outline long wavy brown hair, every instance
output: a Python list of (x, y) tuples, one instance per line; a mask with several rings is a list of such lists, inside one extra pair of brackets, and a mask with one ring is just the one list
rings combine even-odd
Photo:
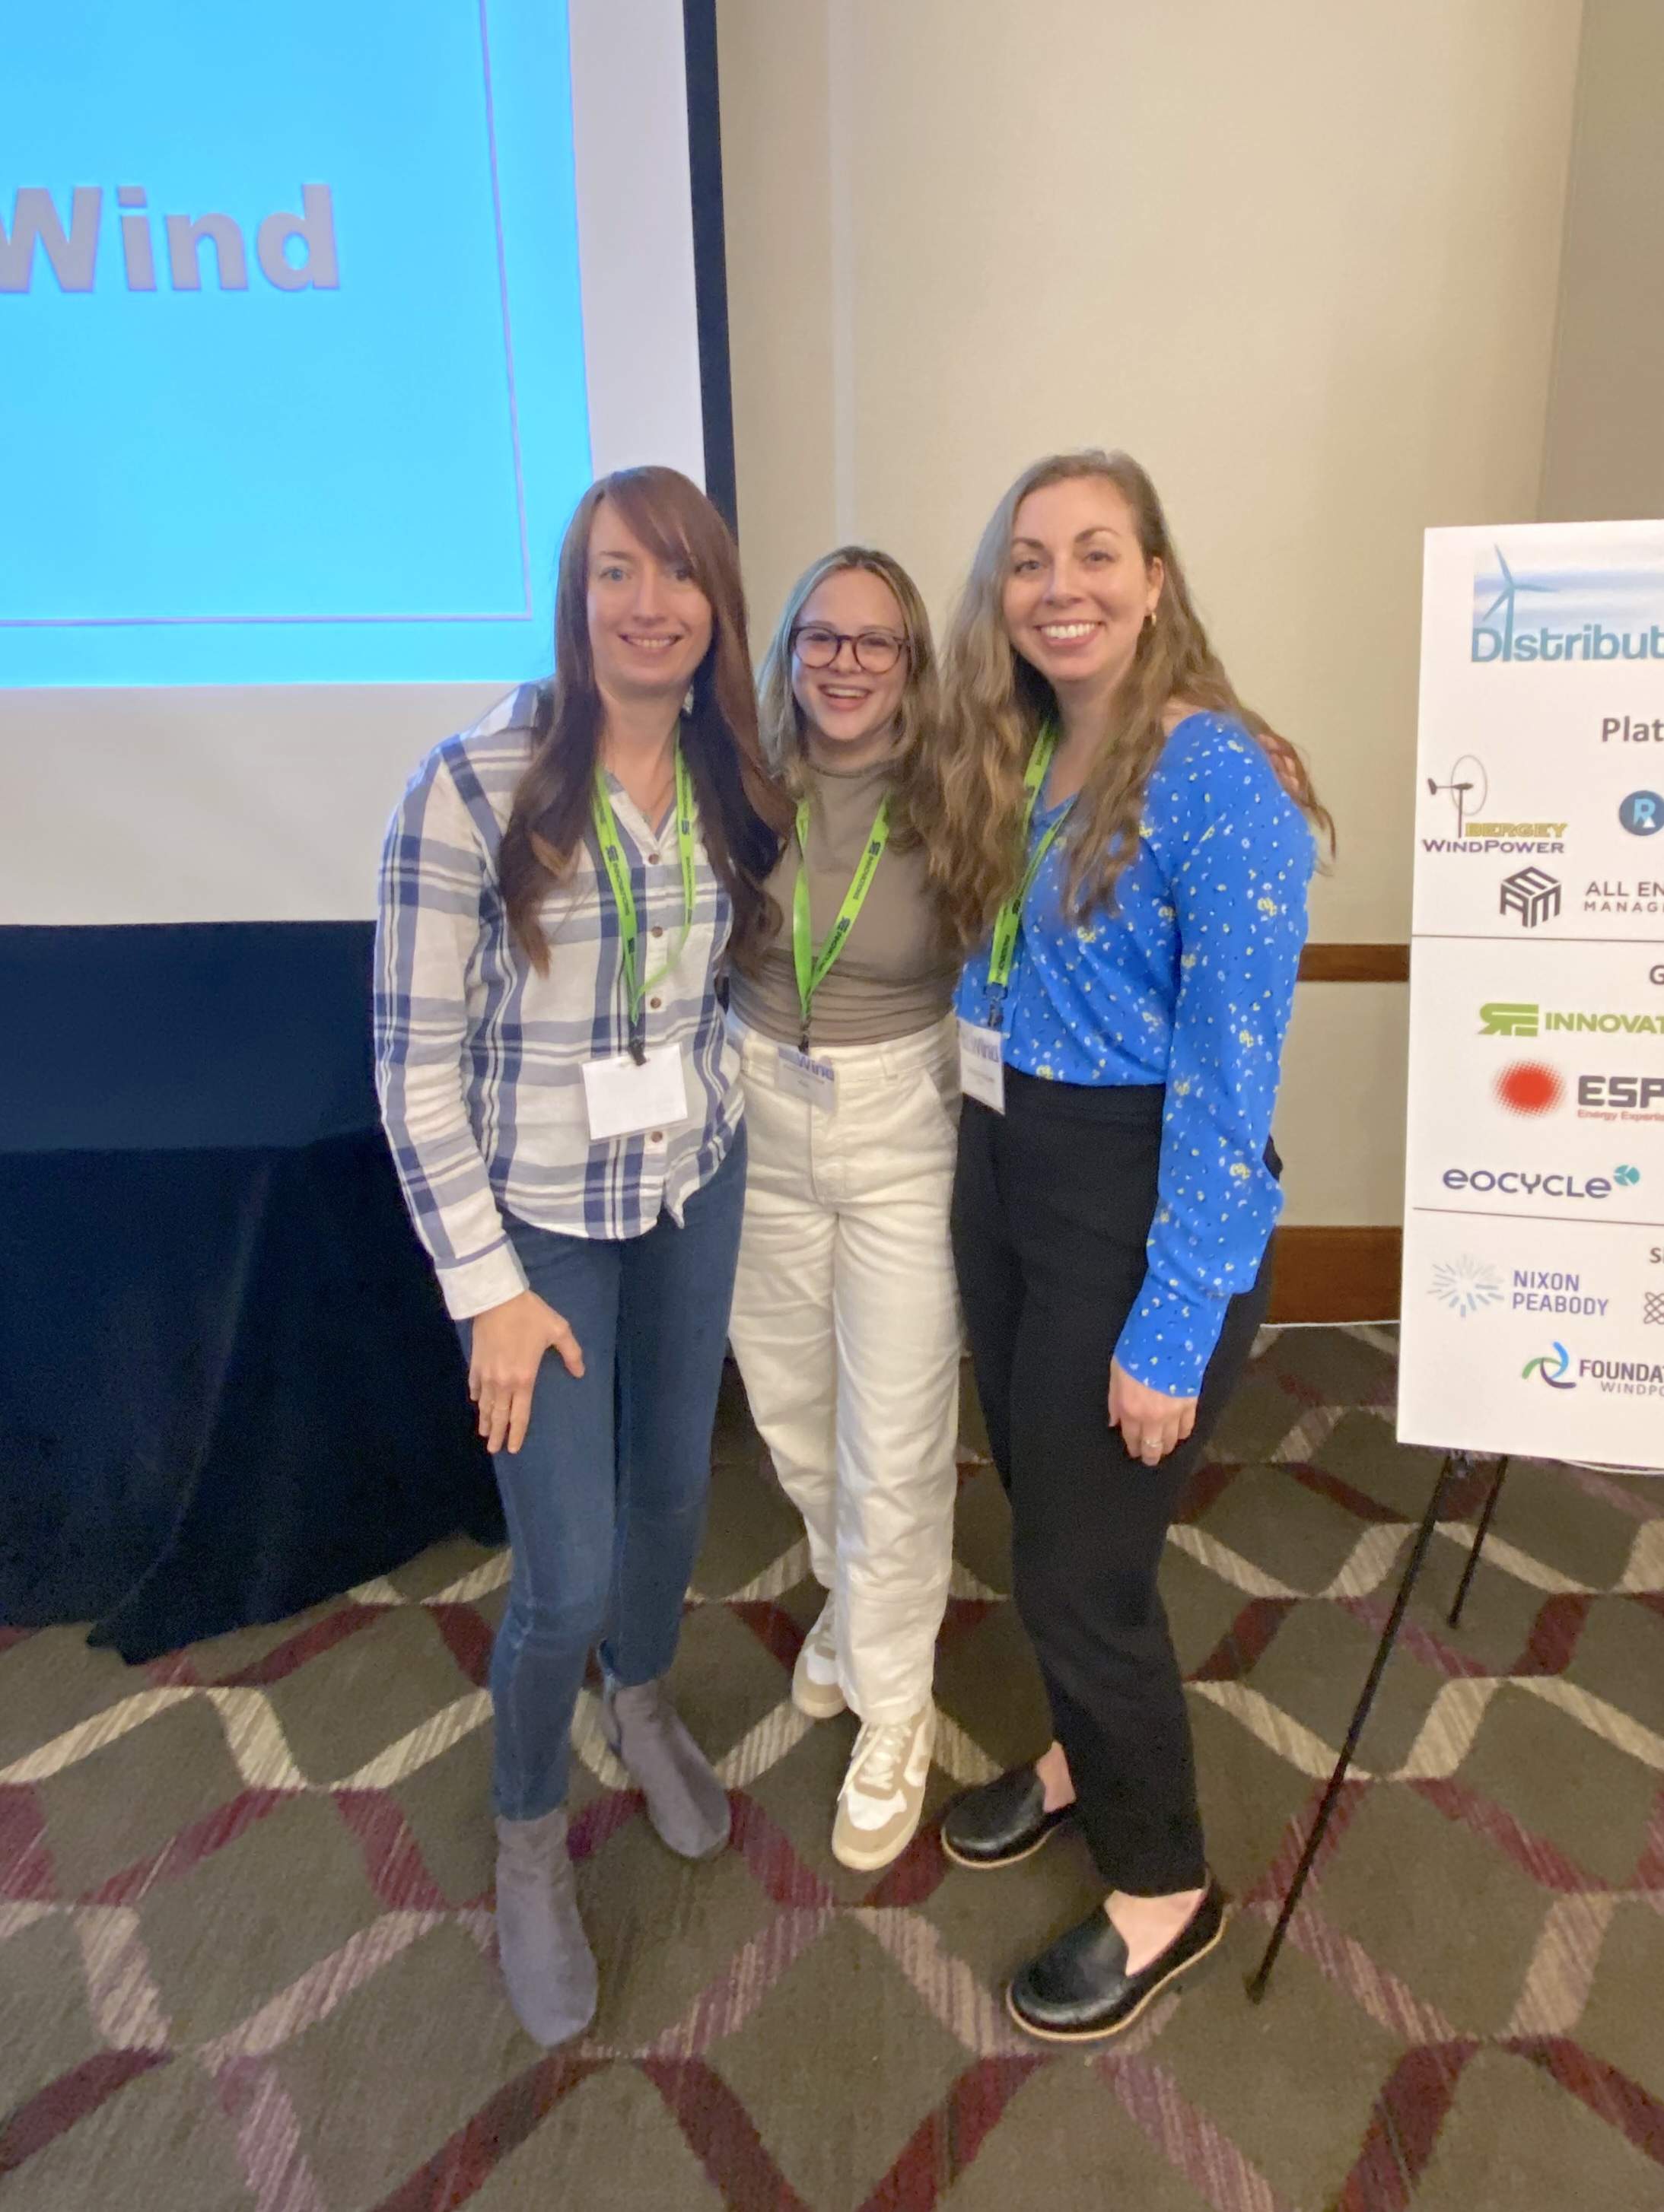
[(566, 877), (589, 825), (592, 789), (606, 712), (594, 671), (588, 620), (588, 556), (592, 525), (601, 501), (611, 500), (634, 535), (663, 562), (682, 562), (712, 608), (712, 640), (694, 678), (681, 726), (681, 744), (698, 799), (700, 837), (734, 907), (729, 951), (735, 960), (752, 958), (778, 927), (778, 916), (764, 887), (790, 815), (787, 801), (765, 766), (760, 745), (737, 548), (722, 515), (691, 479), (667, 466), (647, 465), (613, 472), (593, 483), (579, 501), (562, 542), (556, 594), (554, 675), (539, 696), (533, 723), (532, 756), (517, 787), (501, 846), (498, 873), (513, 934), (539, 972), (546, 972), (550, 957), (540, 913), (550, 890)]
[(758, 680), (761, 738), (766, 758), (777, 781), (795, 799), (804, 793), (804, 717), (793, 691), (793, 641), (805, 607), (823, 580), (845, 570), (862, 570), (880, 579), (893, 592), (902, 617), (908, 672), (899, 711), (891, 793), (891, 842), (901, 849), (919, 842), (912, 816), (913, 795), (920, 782), (926, 745), (934, 741), (939, 717), (939, 677), (928, 614), (918, 590), (899, 562), (881, 550), (851, 544), (835, 549), (811, 564), (792, 587), (759, 668)]
[(1264, 747), (1283, 786), (1334, 847), (1333, 821), (1317, 799), (1301, 755), (1238, 697), (1199, 618), (1158, 496), (1147, 471), (1127, 454), (1093, 449), (1048, 457), (1026, 469), (1000, 501), (979, 543), (944, 647), (942, 741), (928, 750), (926, 782), (915, 800), (915, 816), (928, 848), (930, 872), (954, 931), (967, 947), (978, 944), (1021, 876), (1022, 776), (1038, 732), (1058, 710), (1050, 684), (1014, 649), (1003, 613), (1016, 512), (1033, 492), (1076, 477), (1099, 477), (1113, 485), (1128, 504), (1145, 562), (1161, 561), (1165, 574), (1156, 609), (1139, 637), (1131, 667), (1114, 697), (1104, 743), (1081, 791), (1066, 835), (1065, 909), (1075, 921), (1112, 903), (1117, 879), (1137, 850), (1145, 788), (1167, 740), (1163, 711), (1174, 698), (1240, 720)]

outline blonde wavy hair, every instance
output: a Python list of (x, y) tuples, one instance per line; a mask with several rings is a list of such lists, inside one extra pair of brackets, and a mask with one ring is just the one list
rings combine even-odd
[(834, 549), (810, 565), (792, 587), (758, 673), (759, 729), (765, 755), (776, 779), (797, 800), (806, 793), (804, 716), (795, 696), (792, 676), (795, 637), (804, 608), (820, 584), (834, 574), (854, 569), (871, 574), (887, 585), (901, 612), (907, 672), (899, 708), (891, 797), (891, 842), (905, 848), (919, 842), (913, 815), (925, 757), (934, 747), (940, 712), (939, 677), (928, 613), (917, 586), (895, 558), (877, 549), (852, 544)]
[(944, 647), (942, 741), (929, 748), (913, 816), (927, 845), (930, 877), (960, 942), (972, 947), (984, 938), (998, 907), (1018, 884), (1025, 861), (1021, 836), (1024, 771), (1039, 730), (1058, 714), (1051, 686), (1012, 647), (1003, 609), (1015, 517), (1025, 499), (1049, 485), (1087, 477), (1106, 480), (1126, 500), (1146, 564), (1160, 560), (1164, 572), (1160, 598), (1138, 640), (1131, 667), (1113, 700), (1106, 739), (1079, 794), (1066, 836), (1065, 910), (1074, 921), (1112, 904), (1116, 882), (1137, 848), (1145, 788), (1167, 740), (1163, 711), (1174, 698), (1239, 720), (1265, 749), (1282, 783), (1334, 848), (1334, 823), (1316, 796), (1301, 755), (1239, 699), (1198, 617), (1154, 484), (1143, 467), (1125, 453), (1092, 449), (1047, 457), (1027, 468), (1001, 500), (981, 538)]

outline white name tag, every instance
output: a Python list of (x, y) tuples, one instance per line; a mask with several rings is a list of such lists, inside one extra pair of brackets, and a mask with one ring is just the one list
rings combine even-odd
[(1003, 1045), (1002, 1032), (960, 1018), (958, 1024), (960, 1092), (964, 1095), (1003, 1115), (1004, 1109)]
[(836, 1071), (835, 1065), (787, 1045), (777, 1048), (780, 1089), (822, 1111), (832, 1111), (835, 1103)]
[(659, 1134), (689, 1119), (682, 1054), (680, 1047), (662, 1047), (648, 1051), (640, 1064), (627, 1054), (585, 1064), (582, 1070), (590, 1137), (593, 1142), (643, 1133)]

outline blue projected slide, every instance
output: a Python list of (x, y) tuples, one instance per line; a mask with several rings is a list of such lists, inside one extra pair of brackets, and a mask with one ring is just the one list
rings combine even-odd
[(564, 0), (293, 0), (276, 13), (222, 0), (28, 1), (9, 10), (0, 88), (0, 686), (509, 681), (547, 665), (553, 562), (562, 523), (590, 473)]

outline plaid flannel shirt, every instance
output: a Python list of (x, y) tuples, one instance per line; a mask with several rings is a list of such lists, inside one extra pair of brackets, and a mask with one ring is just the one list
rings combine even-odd
[[(629, 1024), (617, 911), (590, 830), (567, 880), (549, 893), (541, 916), (552, 957), (540, 976), (510, 934), (497, 878), (500, 840), (528, 753), (537, 687), (526, 684), (428, 756), (410, 783), (390, 824), (381, 862), (374, 1011), (377, 1087), (388, 1139), (415, 1226), (434, 1261), (449, 1313), (468, 1317), (515, 1295), (526, 1284), (503, 1214), (568, 1236), (620, 1239), (645, 1233), (666, 1210), (680, 1223), (686, 1201), (721, 1165), (741, 1116), (737, 1053), (728, 1039), (714, 985), (730, 928), (731, 902), (698, 842), (693, 923), (676, 964), (650, 991), (645, 1015), (649, 1046), (680, 1045), (692, 1115), (680, 1127), (593, 1143), (589, 1139), (582, 1067), (627, 1049)], [(608, 781), (651, 967), (674, 945), (683, 919), (683, 889), (674, 830), (657, 836), (614, 779)]]

